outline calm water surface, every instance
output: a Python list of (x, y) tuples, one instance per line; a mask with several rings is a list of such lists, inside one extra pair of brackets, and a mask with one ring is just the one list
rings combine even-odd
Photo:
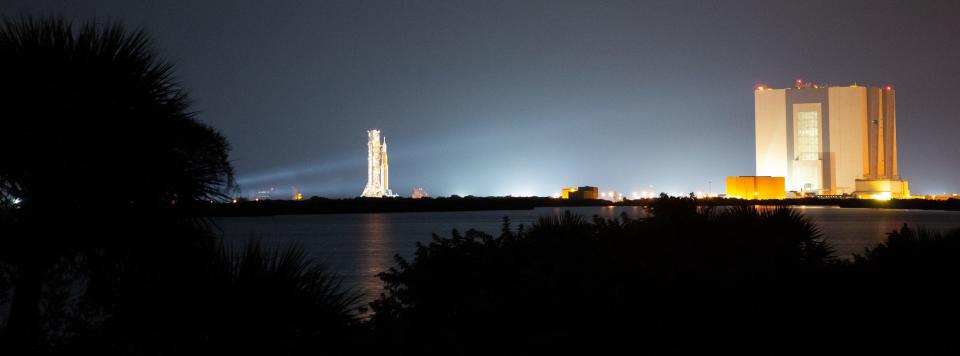
[[(235, 244), (256, 238), (269, 245), (300, 243), (313, 256), (327, 263), (344, 278), (344, 283), (364, 293), (368, 301), (379, 295), (383, 284), (375, 275), (393, 266), (393, 255), (398, 254), (407, 258), (412, 256), (416, 242), (429, 242), (433, 233), (448, 237), (452, 229), (463, 231), (474, 229), (496, 235), (501, 229), (503, 218), (508, 215), (515, 229), (519, 224), (528, 225), (541, 216), (561, 213), (566, 209), (585, 216), (597, 215), (612, 218), (624, 213), (634, 217), (642, 216), (644, 209), (637, 207), (579, 207), (575, 208), (541, 208), (523, 211), (482, 211), (460, 212), (297, 215), (223, 218), (217, 220), (226, 242)], [(820, 228), (825, 238), (840, 256), (848, 257), (884, 240), (888, 232), (897, 229), (905, 223), (940, 230), (960, 228), (960, 212), (881, 209), (863, 209), (828, 207), (796, 207), (804, 214), (812, 219)]]

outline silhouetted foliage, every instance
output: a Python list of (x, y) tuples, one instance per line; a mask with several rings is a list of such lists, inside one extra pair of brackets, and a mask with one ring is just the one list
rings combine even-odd
[(58, 19), (9, 21), (0, 32), (0, 102), (4, 127), (17, 134), (0, 141), (0, 256), (0, 304), (13, 292), (9, 316), (0, 331), (0, 354), (138, 354), (161, 355), (200, 354), (262, 355), (315, 354), (348, 354), (360, 352), (363, 333), (355, 312), (358, 295), (342, 287), (339, 280), (297, 246), (275, 251), (253, 243), (238, 252), (225, 248), (210, 232), (211, 225), (198, 208), (225, 197), (234, 184), (226, 140), (213, 129), (193, 119), (185, 93), (172, 78), (171, 66), (159, 60), (143, 32), (128, 32), (118, 25), (77, 25)]
[(5, 231), (0, 238), (1, 262), (10, 267), (14, 286), (9, 316), (0, 344), (24, 351), (39, 352), (56, 344), (58, 332), (43, 324), (60, 325), (71, 297), (93, 288), (117, 289), (124, 281), (87, 264), (113, 265), (139, 262), (130, 258), (135, 252), (152, 246), (162, 240), (197, 236), (179, 232), (202, 228), (203, 221), (190, 211), (197, 202), (221, 198), (233, 183), (232, 169), (227, 159), (228, 145), (217, 131), (195, 120), (188, 110), (188, 97), (172, 77), (171, 66), (159, 60), (143, 32), (128, 32), (118, 25), (75, 24), (55, 18), (39, 20), (29, 19), (6, 21), (0, 33), (0, 108), (4, 131), (14, 133), (0, 140), (0, 201), (16, 205), (2, 210)]
[(188, 98), (172, 76), (172, 65), (160, 62), (144, 32), (129, 32), (117, 25), (98, 26), (93, 23), (78, 26), (59, 19), (34, 20), (8, 21), (0, 34), (0, 73), (4, 78), (0, 91), (4, 128), (18, 135), (8, 135), (0, 144), (0, 153), (4, 158), (0, 173), (4, 193), (21, 199), (24, 210), (68, 209), (73, 213), (117, 215), (140, 209), (152, 211), (223, 197), (224, 188), (232, 184), (232, 170), (227, 159), (227, 142), (215, 130), (195, 120), (188, 108)]
[[(795, 322), (819, 312), (813, 304), (791, 304), (814, 294), (812, 280), (822, 275), (833, 259), (812, 223), (788, 208), (738, 208), (719, 212), (699, 211), (682, 200), (662, 201), (650, 219), (587, 220), (572, 214), (544, 218), (524, 231), (505, 232), (496, 238), (473, 230), (419, 246), (412, 263), (398, 257), (397, 266), (382, 275), (386, 292), (371, 305), (376, 313), (371, 321), (379, 339), (389, 348), (398, 348), (408, 354), (484, 354), (506, 349), (519, 352), (601, 353), (628, 345), (633, 350), (652, 350), (682, 353), (708, 349), (743, 333), (762, 339), (741, 345), (746, 349), (785, 343)], [(816, 347), (816, 339), (795, 343), (797, 349)], [(743, 326), (731, 325), (734, 320), (752, 322)]]
[(188, 354), (272, 355), (339, 354), (357, 354), (364, 350), (362, 329), (356, 311), (359, 294), (344, 288), (341, 283), (324, 265), (308, 257), (300, 245), (274, 249), (262, 247), (259, 242), (251, 242), (239, 249), (226, 248), (221, 244), (206, 244), (192, 248), (167, 251), (175, 254), (156, 261), (166, 272), (152, 276), (137, 276), (137, 285), (124, 288), (125, 297), (109, 299), (109, 317), (78, 332), (68, 345), (72, 352), (95, 354), (123, 354), (175, 355)]
[(759, 208), (752, 206), (705, 208), (690, 204), (693, 199), (663, 197), (652, 203), (649, 218), (589, 219), (570, 214), (543, 218), (527, 229), (510, 230), (507, 221), (499, 238), (471, 230), (419, 246), (411, 262), (397, 256), (397, 266), (382, 274), (386, 290), (370, 307), (376, 312), (370, 322), (381, 348), (407, 354), (481, 354), (502, 353), (573, 354), (642, 353), (660, 354), (745, 353), (814, 355), (833, 354), (957, 354), (956, 320), (960, 320), (960, 306), (954, 280), (960, 273), (960, 230), (942, 234), (905, 227), (890, 234), (887, 242), (850, 261), (835, 259), (814, 225), (793, 209), (783, 207)]
[(847, 289), (851, 302), (845, 312), (851, 321), (848, 329), (853, 330), (851, 351), (866, 354), (914, 354), (919, 355), (942, 354), (960, 354), (960, 345), (956, 342), (960, 331), (957, 322), (960, 318), (960, 291), (957, 287), (957, 281), (960, 274), (960, 229), (942, 233), (927, 230), (921, 227), (913, 228), (904, 225), (901, 229), (891, 232), (885, 242), (855, 257), (854, 269), (848, 279)]
[(855, 256), (856, 261), (865, 268), (880, 269), (886, 278), (911, 279), (920, 276), (939, 278), (960, 274), (960, 257), (960, 230), (950, 231), (944, 234), (922, 228), (912, 229), (905, 224), (899, 229), (889, 234), (886, 242), (868, 250), (862, 255)]

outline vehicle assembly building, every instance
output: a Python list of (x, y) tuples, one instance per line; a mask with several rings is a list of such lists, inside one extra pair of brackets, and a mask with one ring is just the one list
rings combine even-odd
[(803, 195), (850, 195), (866, 198), (897, 198), (910, 196), (907, 181), (901, 179), (898, 171), (896, 131), (897, 126), (895, 92), (891, 87), (829, 86), (798, 82), (795, 88), (776, 89), (758, 86), (755, 94), (756, 176), (785, 177), (785, 189)]
[(381, 134), (379, 130), (368, 130), (368, 181), (361, 195), (363, 197), (374, 197), (378, 198), (386, 196), (394, 196), (392, 192), (389, 188), (389, 173), (387, 147), (385, 137), (381, 140)]

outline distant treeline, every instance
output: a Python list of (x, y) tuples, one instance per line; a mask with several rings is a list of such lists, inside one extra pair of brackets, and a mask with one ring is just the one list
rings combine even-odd
[[(511, 210), (528, 210), (540, 207), (637, 206), (650, 206), (656, 199), (625, 200), (616, 203), (605, 200), (568, 200), (545, 197), (478, 197), (472, 196), (462, 197), (448, 197), (415, 199), (398, 197), (392, 198), (369, 198), (335, 199), (316, 197), (301, 201), (283, 200), (271, 200), (255, 201), (241, 200), (235, 203), (216, 203), (200, 206), (201, 215), (217, 217), (228, 216), (259, 216), (297, 214), (420, 212), (452, 211)], [(960, 198), (942, 201), (912, 199), (883, 201), (856, 199), (830, 199), (814, 198), (779, 200), (752, 200), (711, 198), (703, 199), (688, 198), (700, 206), (734, 206), (755, 205), (778, 206), (836, 206), (850, 208), (880, 208), (903, 209), (944, 210), (960, 210)]]
[(332, 199), (316, 197), (301, 201), (283, 200), (239, 201), (235, 203), (215, 203), (201, 207), (203, 216), (251, 216), (299, 214), (356, 213), (459, 211), (501, 210), (528, 210), (538, 207), (567, 206), (609, 206), (611, 202), (603, 200), (581, 201), (564, 200), (539, 197), (453, 197), (411, 199), (413, 198), (372, 198)]

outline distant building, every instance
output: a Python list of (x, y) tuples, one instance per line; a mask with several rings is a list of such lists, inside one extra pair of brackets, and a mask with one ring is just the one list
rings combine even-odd
[(891, 87), (829, 86), (798, 82), (795, 88), (775, 89), (759, 86), (755, 93), (756, 176), (785, 177), (785, 189), (803, 194), (872, 196), (877, 195), (908, 196), (907, 183), (899, 177), (896, 138), (895, 92)]
[(726, 178), (726, 197), (732, 198), (749, 199), (785, 199), (785, 177), (755, 176), (731, 176)]
[(387, 149), (385, 138), (381, 139), (381, 135), (379, 130), (368, 130), (368, 181), (361, 195), (363, 197), (375, 197), (394, 196), (392, 192), (389, 188), (389, 173)]
[(858, 179), (856, 182), (856, 190), (853, 195), (858, 198), (865, 199), (888, 200), (892, 198), (905, 198), (910, 197), (908, 181), (904, 180), (878, 179)]
[(419, 199), (429, 197), (429, 195), (425, 189), (421, 187), (415, 187), (411, 195), (412, 200), (413, 199)]
[(599, 190), (597, 187), (585, 186), (575, 187), (564, 188), (561, 195), (561, 199), (580, 200), (597, 200), (599, 197)]

